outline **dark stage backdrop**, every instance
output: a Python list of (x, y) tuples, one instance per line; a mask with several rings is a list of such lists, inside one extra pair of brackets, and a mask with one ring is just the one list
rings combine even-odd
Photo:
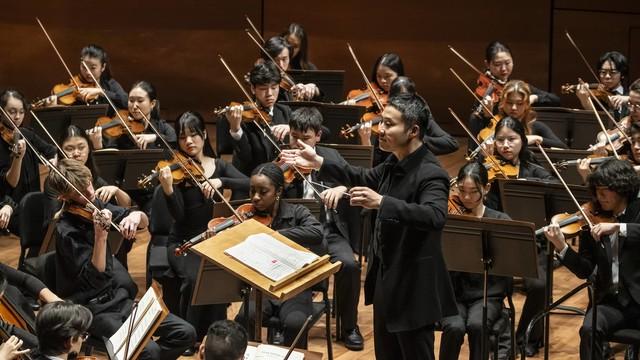
[[(437, 120), (454, 133), (461, 133), (459, 127), (449, 116), (446, 108), (451, 107), (466, 118), (473, 101), (447, 69), (452, 66), (472, 85), (477, 76), (447, 49), (447, 45), (454, 46), (478, 67), (482, 67), (484, 48), (489, 41), (499, 39), (512, 47), (515, 63), (514, 78), (521, 78), (541, 88), (558, 92), (562, 83), (575, 81), (578, 76), (591, 80), (588, 71), (563, 36), (565, 28), (570, 31), (589, 59), (594, 63), (598, 55), (613, 48), (631, 56), (631, 78), (640, 77), (640, 71), (634, 61), (640, 54), (640, 2), (630, 0), (611, 2), (571, 0), (546, 0), (526, 2), (507, 8), (504, 2), (466, 2), (396, 1), (342, 2), (274, 0), (201, 1), (189, 0), (175, 1), (157, 0), (85, 2), (63, 0), (59, 1), (5, 1), (0, 17), (0, 88), (15, 87), (29, 98), (47, 96), (53, 84), (67, 80), (68, 76), (35, 21), (36, 15), (42, 20), (74, 74), (79, 68), (79, 50), (88, 43), (99, 44), (108, 50), (114, 76), (127, 90), (135, 80), (145, 79), (157, 86), (163, 117), (171, 121), (183, 110), (197, 110), (212, 119), (211, 110), (232, 100), (242, 100), (241, 93), (218, 61), (217, 55), (222, 54), (236, 72), (242, 74), (249, 70), (258, 52), (242, 30), (247, 27), (244, 16), (248, 15), (267, 37), (282, 31), (290, 21), (302, 23), (310, 35), (310, 59), (321, 69), (346, 69), (346, 89), (363, 87), (363, 82), (346, 48), (346, 43), (351, 42), (367, 74), (377, 56), (385, 52), (397, 52), (403, 58), (407, 75), (416, 81), (419, 91), (428, 101)], [(566, 106), (575, 106), (578, 102), (572, 97), (562, 97)]]

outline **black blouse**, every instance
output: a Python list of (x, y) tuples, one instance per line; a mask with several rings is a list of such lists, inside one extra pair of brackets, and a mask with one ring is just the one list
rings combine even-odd
[[(165, 120), (159, 119), (151, 119), (152, 124), (169, 144), (173, 148), (177, 148), (177, 136), (173, 127), (168, 124)], [(127, 132), (121, 136), (113, 139), (103, 138), (103, 144), (104, 148), (114, 148), (122, 150), (138, 149), (138, 145), (134, 143)], [(147, 149), (164, 149), (166, 148), (161, 139), (157, 138), (155, 142), (147, 145)], [(143, 134), (156, 134), (149, 125), (143, 132)]]

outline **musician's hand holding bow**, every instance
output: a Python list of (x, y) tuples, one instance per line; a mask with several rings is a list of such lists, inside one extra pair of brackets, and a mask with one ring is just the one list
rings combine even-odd
[(281, 160), (288, 164), (301, 167), (315, 169), (320, 169), (324, 160), (321, 156), (317, 155), (314, 148), (306, 144), (300, 140), (297, 141), (298, 148), (296, 149), (283, 150), (281, 154)]
[(544, 233), (546, 238), (554, 245), (555, 249), (559, 252), (563, 250), (566, 245), (565, 238), (558, 224), (556, 222), (544, 227)]

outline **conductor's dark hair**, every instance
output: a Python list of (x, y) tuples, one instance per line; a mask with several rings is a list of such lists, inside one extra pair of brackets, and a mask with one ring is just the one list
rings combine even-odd
[(392, 53), (385, 53), (377, 59), (373, 67), (370, 80), (378, 85), (381, 85), (377, 83), (377, 71), (379, 67), (383, 65), (386, 66), (396, 73), (399, 76), (404, 76), (404, 68), (403, 63), (399, 55)]
[(596, 195), (596, 188), (603, 186), (625, 198), (630, 202), (637, 197), (640, 189), (640, 180), (631, 163), (625, 160), (609, 159), (604, 162), (592, 173), (587, 177), (587, 185), (594, 199)]
[(498, 41), (492, 41), (492, 42), (488, 44), (487, 48), (485, 50), (485, 59), (487, 62), (491, 62), (495, 57), (498, 53), (503, 52), (507, 53), (512, 56), (512, 52), (510, 48), (510, 47), (505, 44)]
[(316, 134), (322, 130), (322, 126), (323, 118), (321, 112), (315, 107), (301, 107), (293, 111), (290, 119), (289, 124), (290, 129), (305, 132), (311, 128)]
[[(497, 135), (501, 129), (506, 128), (510, 129), (517, 133), (521, 140), (522, 146), (520, 151), (518, 155), (521, 164), (525, 166), (530, 163), (537, 163), (533, 154), (528, 148), (528, 142), (525, 131), (524, 127), (520, 121), (508, 116), (500, 120), (496, 125), (494, 134)], [(495, 153), (499, 158), (499, 154)]]
[(470, 178), (474, 183), (480, 192), (488, 183), (488, 173), (484, 165), (477, 162), (467, 162), (459, 171), (457, 177), (457, 183), (462, 183), (466, 178)]
[(36, 332), (38, 339), (40, 352), (44, 355), (51, 356), (55, 356), (69, 352), (68, 342), (84, 334), (89, 329), (93, 318), (92, 314), (86, 307), (66, 301), (48, 303), (43, 306), (39, 312), (36, 319)]
[(285, 181), (284, 176), (283, 170), (277, 165), (271, 162), (267, 162), (257, 166), (251, 174), (251, 176), (258, 175), (263, 175), (267, 177), (271, 182), (274, 186), (277, 191), (283, 189)]
[(130, 90), (136, 89), (134, 88), (139, 88), (145, 91), (149, 97), (150, 101), (156, 100), (156, 104), (152, 110), (150, 114), (150, 118), (156, 120), (160, 119), (160, 102), (157, 98), (157, 91), (154, 85), (147, 81), (142, 80), (134, 82)]
[(398, 76), (391, 84), (389, 92), (389, 96), (391, 97), (402, 94), (412, 94), (410, 95), (416, 94), (416, 90), (415, 83), (412, 79), (406, 76)]
[(179, 140), (187, 131), (190, 133), (199, 135), (204, 141), (204, 146), (203, 151), (204, 155), (211, 157), (216, 157), (215, 151), (213, 149), (208, 140), (207, 133), (203, 117), (199, 112), (193, 111), (187, 111), (178, 116), (174, 124), (175, 132)]
[(219, 320), (210, 325), (207, 334), (205, 344), (205, 360), (238, 360), (242, 359), (248, 344), (248, 335), (246, 329), (236, 322), (229, 320)]
[[(293, 55), (292, 54), (292, 48), (285, 38), (281, 36), (275, 36), (268, 39), (264, 44), (264, 48), (270, 56), (274, 59), (279, 56), (282, 51), (286, 49), (289, 51), (289, 56)], [(261, 51), (261, 57), (266, 61), (270, 61), (269, 57), (265, 53)]]
[(108, 80), (112, 78), (108, 55), (104, 49), (98, 45), (93, 44), (89, 44), (81, 49), (81, 61), (86, 57), (98, 59), (102, 65), (105, 65), (105, 70), (102, 72), (100, 80)]
[(254, 66), (250, 73), (250, 82), (253, 86), (264, 85), (279, 84), (281, 80), (281, 75), (275, 64), (274, 65), (271, 61), (267, 61)]
[(282, 35), (286, 39), (290, 35), (297, 36), (300, 42), (299, 50), (298, 54), (294, 57), (292, 52), (290, 53), (291, 57), (290, 62), (290, 68), (300, 69), (305, 70), (309, 70), (312, 68), (308, 60), (308, 38), (305, 30), (300, 24), (296, 23), (291, 23), (286, 30)]
[(428, 122), (428, 113), (424, 101), (417, 95), (402, 94), (397, 96), (389, 98), (389, 106), (391, 106), (400, 112), (406, 131), (415, 125), (417, 125), (419, 129), (419, 137), (422, 141)]
[(629, 68), (628, 61), (625, 55), (617, 51), (610, 51), (605, 53), (599, 58), (596, 69), (600, 70), (606, 61), (611, 61), (615, 65), (616, 69), (621, 73), (622, 79), (626, 79), (628, 75)]
[(13, 89), (5, 89), (0, 95), (0, 107), (4, 108), (7, 104), (10, 98), (14, 98), (22, 102), (25, 112), (29, 112), (29, 108), (25, 98), (24, 95), (17, 90)]

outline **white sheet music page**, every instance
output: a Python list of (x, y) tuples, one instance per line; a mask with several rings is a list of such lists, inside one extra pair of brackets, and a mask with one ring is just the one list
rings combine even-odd
[[(249, 345), (246, 350), (244, 356), (244, 360), (282, 360), (287, 355), (288, 349), (271, 345), (266, 344), (262, 344), (256, 347)], [(289, 358), (291, 360), (304, 360), (304, 353), (297, 351), (293, 351)]]
[(278, 281), (316, 260), (318, 256), (312, 252), (297, 250), (287, 245), (267, 234), (263, 233), (249, 235), (245, 240), (238, 244), (225, 250), (225, 253), (262, 274), (273, 281)]

